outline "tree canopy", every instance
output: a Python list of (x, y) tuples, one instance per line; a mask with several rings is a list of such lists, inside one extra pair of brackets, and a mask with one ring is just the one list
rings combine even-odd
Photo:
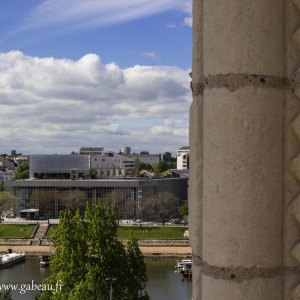
[(11, 295), (11, 291), (9, 290), (1, 292), (0, 293), (0, 300), (13, 300), (12, 296)]
[(12, 208), (14, 209), (16, 205), (16, 197), (9, 192), (5, 191), (1, 191), (0, 194), (0, 214), (4, 211), (6, 211)]
[(188, 216), (189, 212), (188, 211), (188, 202), (186, 201), (179, 207), (178, 211), (182, 217), (187, 216)]
[(28, 179), (29, 177), (29, 162), (22, 162), (20, 163), (19, 163), (16, 169), (15, 179), (17, 180), (24, 179)]
[(179, 199), (169, 192), (161, 192), (163, 193), (158, 193), (156, 196), (145, 199), (144, 206), (143, 211), (144, 209), (144, 214), (147, 219), (159, 219), (161, 220), (163, 225), (168, 218), (177, 214), (178, 214)]
[(57, 229), (51, 238), (54, 244), (55, 253), (51, 258), (50, 266), (52, 273), (44, 282), (44, 284), (54, 286), (59, 282), (64, 286), (56, 291), (46, 290), (40, 294), (38, 299), (43, 300), (71, 299), (92, 300), (90, 299), (105, 300), (109, 299), (111, 284), (113, 289), (113, 299), (126, 300), (147, 300), (149, 297), (145, 289), (147, 279), (146, 274), (146, 268), (142, 254), (138, 247), (136, 239), (132, 237), (126, 247), (116, 238), (117, 232), (117, 225), (115, 217), (107, 206), (100, 204), (93, 206), (87, 206), (84, 220), (79, 211), (74, 212), (67, 210), (61, 213), (60, 222)]

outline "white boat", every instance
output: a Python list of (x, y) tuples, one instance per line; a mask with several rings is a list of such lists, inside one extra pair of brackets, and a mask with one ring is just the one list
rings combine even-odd
[(175, 266), (176, 272), (179, 272), (183, 274), (184, 276), (191, 277), (192, 273), (192, 263), (191, 259), (184, 259), (177, 262)]
[(177, 261), (177, 262), (175, 267), (178, 272), (180, 272), (184, 269), (182, 268), (186, 268), (186, 265), (191, 265), (192, 263), (191, 259), (182, 259), (184, 260)]
[(3, 254), (0, 258), (0, 268), (4, 268), (10, 266), (11, 266), (20, 262), (23, 262), (25, 259), (25, 253), (23, 252), (15, 252), (11, 253)]

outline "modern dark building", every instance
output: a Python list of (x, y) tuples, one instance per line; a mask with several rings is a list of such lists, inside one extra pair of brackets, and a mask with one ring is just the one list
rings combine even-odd
[(161, 193), (167, 192), (173, 194), (179, 201), (179, 205), (182, 201), (187, 199), (187, 192), (188, 178), (182, 178), (147, 179), (137, 178), (133, 179), (114, 179), (92, 180), (26, 180), (10, 181), (5, 183), (5, 188), (13, 193), (17, 198), (17, 205), (16, 210), (17, 214), (24, 209), (38, 209), (41, 217), (57, 218), (61, 210), (67, 207), (72, 208), (78, 208), (83, 211), (87, 203), (96, 203), (103, 200), (119, 204), (120, 217), (124, 219), (141, 219), (147, 215), (147, 211), (144, 209), (149, 201)]

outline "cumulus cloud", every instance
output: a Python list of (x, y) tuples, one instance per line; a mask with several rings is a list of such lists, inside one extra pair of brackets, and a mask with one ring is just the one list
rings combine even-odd
[(117, 150), (119, 145), (128, 145), (137, 151), (146, 149), (152, 152), (170, 151), (175, 152), (177, 148), (188, 143), (188, 112), (191, 99), (191, 94), (189, 86), (189, 70), (183, 70), (175, 67), (145, 66), (135, 66), (123, 69), (114, 63), (106, 64), (101, 63), (100, 57), (94, 54), (88, 54), (76, 61), (65, 59), (43, 58), (27, 56), (17, 50), (6, 53), (0, 53), (0, 125), (4, 130), (0, 131), (1, 152), (17, 149), (22, 152), (31, 153), (67, 153), (73, 150), (77, 150), (82, 146), (103, 146), (108, 149)]

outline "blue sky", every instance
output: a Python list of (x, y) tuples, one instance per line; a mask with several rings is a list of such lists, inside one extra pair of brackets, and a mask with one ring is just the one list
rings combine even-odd
[(147, 150), (153, 153), (168, 151), (175, 153), (176, 149), (188, 143), (188, 111), (191, 100), (188, 74), (191, 68), (191, 0), (185, 0), (113, 0), (109, 1), (97, 0), (43, 0), (1, 0), (0, 5), (0, 126), (7, 129), (0, 132), (0, 152), (5, 153), (13, 149), (25, 153), (67, 153), (78, 150), (82, 146), (102, 146), (108, 150), (117, 150), (120, 145), (131, 146), (133, 151)]

